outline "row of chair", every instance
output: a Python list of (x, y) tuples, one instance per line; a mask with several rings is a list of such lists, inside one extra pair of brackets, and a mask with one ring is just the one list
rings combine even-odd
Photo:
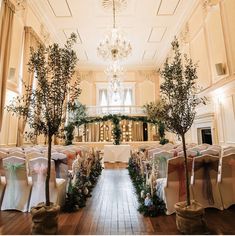
[[(5, 171), (5, 176), (1, 176), (0, 189), (0, 198), (2, 199), (1, 210), (9, 210), (13, 209), (18, 210), (24, 212), (30, 211), (31, 207), (36, 205), (41, 202), (45, 202), (45, 181), (47, 170), (48, 159), (43, 157), (39, 157), (29, 160), (29, 169), (30, 177), (28, 174), (26, 166), (26, 161), (24, 158), (11, 156), (3, 159), (3, 167)], [(66, 191), (66, 180), (62, 178), (56, 178), (55, 165), (53, 160), (51, 161), (50, 196), (50, 201), (58, 204), (62, 206), (64, 202)]]
[[(235, 154), (230, 154), (221, 158), (221, 168), (220, 165), (220, 161), (218, 157), (205, 154), (201, 156), (193, 158), (188, 158), (188, 164), (191, 198), (202, 204), (204, 208), (213, 207), (221, 210), (226, 209), (230, 206), (235, 203)], [(185, 199), (185, 193), (184, 158), (182, 157), (175, 157), (167, 160), (166, 165), (159, 164), (159, 176), (156, 181), (156, 194), (166, 202), (167, 214), (175, 213), (174, 204)], [(161, 167), (166, 168), (166, 176), (164, 176), (164, 171)], [(161, 158), (159, 162), (162, 162), (163, 158)]]

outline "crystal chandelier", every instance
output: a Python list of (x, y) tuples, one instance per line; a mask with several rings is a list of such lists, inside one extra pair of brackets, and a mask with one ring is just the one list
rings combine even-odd
[(113, 77), (115, 75), (120, 77), (121, 76), (122, 76), (124, 71), (122, 66), (119, 63), (119, 61), (114, 61), (113, 63), (108, 66), (104, 72), (109, 76), (107, 77)]
[(113, 61), (120, 60), (125, 58), (131, 53), (132, 49), (132, 48), (129, 41), (127, 41), (124, 35), (121, 31), (116, 28), (115, 13), (115, 0), (112, 1), (113, 13), (113, 27), (111, 31), (107, 34), (102, 42), (101, 41), (99, 45), (97, 48), (97, 52), (99, 56), (106, 60), (109, 59)]

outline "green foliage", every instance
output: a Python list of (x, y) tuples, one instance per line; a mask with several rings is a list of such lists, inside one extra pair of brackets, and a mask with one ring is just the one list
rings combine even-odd
[(75, 128), (74, 123), (70, 122), (67, 126), (66, 125), (64, 129), (65, 133), (65, 145), (71, 145), (74, 138), (74, 134), (73, 133)]
[(148, 118), (153, 121), (156, 121), (158, 125), (158, 131), (160, 138), (160, 144), (164, 145), (165, 144), (169, 142), (169, 140), (167, 139), (165, 139), (165, 132), (164, 115), (164, 104), (163, 100), (157, 100), (159, 101), (153, 102), (148, 103), (143, 106), (144, 108), (145, 113), (146, 113)]
[(128, 167), (129, 174), (136, 191), (136, 193), (138, 197), (139, 204), (138, 211), (144, 215), (145, 216), (156, 217), (156, 216), (164, 214), (166, 210), (165, 203), (159, 199), (157, 195), (155, 193), (151, 198), (151, 199), (153, 203), (151, 206), (146, 206), (144, 202), (144, 198), (140, 195), (142, 191), (145, 197), (147, 195), (146, 194), (151, 192), (150, 187), (145, 184), (146, 182), (145, 178), (142, 177), (140, 173), (141, 173), (140, 169), (137, 163), (135, 162), (134, 158), (131, 157), (129, 160)]
[(160, 87), (161, 93), (161, 97), (164, 103), (164, 108), (163, 117), (166, 128), (170, 131), (181, 136), (189, 130), (193, 123), (195, 116), (196, 112), (195, 110), (196, 106), (203, 102), (204, 104), (204, 99), (202, 99), (197, 96), (198, 88), (196, 84), (197, 76), (197, 65), (193, 63), (192, 59), (190, 59), (185, 55), (185, 59), (184, 64), (182, 60), (182, 56), (180, 52), (178, 40), (176, 38), (172, 43), (172, 49), (175, 54), (171, 63), (169, 58), (167, 59), (161, 72), (160, 71), (161, 75), (164, 80)]
[(31, 86), (25, 86), (26, 94), (13, 100), (7, 108), (7, 110), (12, 112), (26, 119), (35, 136), (43, 133), (48, 139), (48, 167), (46, 181), (46, 205), (50, 206), (49, 187), (51, 160), (51, 152), (52, 136), (58, 134), (60, 126), (64, 122), (65, 116), (64, 112), (65, 100), (71, 103), (80, 95), (79, 80), (78, 76), (72, 86), (71, 81), (74, 75), (77, 58), (75, 51), (72, 49), (73, 45), (76, 41), (76, 35), (71, 33), (71, 37), (67, 41), (64, 47), (62, 48), (57, 44), (55, 43), (46, 47), (40, 45), (36, 50), (31, 48), (31, 56), (28, 64), (29, 68), (29, 72), (34, 74), (35, 76), (37, 86), (33, 91)]
[(119, 122), (122, 120), (127, 120), (150, 123), (156, 124), (159, 122), (156, 120), (151, 120), (145, 117), (138, 117), (122, 115), (110, 114), (102, 117), (88, 117), (80, 119), (75, 122), (76, 125), (79, 126), (83, 124), (93, 123), (100, 122), (105, 122), (109, 120), (111, 120), (114, 126), (113, 130), (114, 142), (115, 145), (119, 145), (120, 143), (121, 134), (122, 134)]
[(158, 128), (158, 130), (160, 138), (160, 142), (159, 143), (163, 145), (169, 142), (169, 140), (165, 138), (165, 124), (161, 121), (159, 121)]
[(68, 125), (64, 128), (65, 134), (65, 144), (68, 145), (72, 144), (73, 138), (74, 140), (74, 135), (73, 135), (76, 124), (87, 117), (86, 110), (87, 110), (86, 106), (82, 104), (77, 100), (76, 100), (72, 103), (68, 104), (68, 112), (69, 110), (68, 119)]
[(193, 123), (196, 113), (195, 107), (201, 103), (205, 103), (205, 99), (197, 97), (198, 88), (196, 84), (197, 76), (197, 65), (193, 63), (192, 59), (189, 59), (185, 54), (183, 63), (182, 58), (180, 51), (178, 40), (176, 38), (172, 43), (172, 48), (174, 56), (171, 62), (168, 57), (164, 65), (164, 66), (160, 73), (164, 81), (160, 87), (161, 94), (161, 98), (164, 102), (163, 113), (163, 117), (166, 128), (170, 131), (182, 137), (184, 155), (184, 159), (186, 186), (187, 205), (191, 205), (190, 204), (189, 178), (188, 174), (187, 159), (185, 137), (185, 133), (189, 130)]
[(96, 158), (92, 165), (91, 170), (89, 176), (86, 175), (86, 170), (82, 167), (76, 174), (76, 176), (75, 183), (72, 183), (72, 178), (70, 178), (69, 184), (64, 206), (63, 211), (68, 212), (72, 212), (76, 211), (80, 208), (82, 208), (86, 206), (86, 202), (89, 197), (91, 197), (91, 193), (93, 188), (97, 182), (98, 178), (101, 173), (103, 168), (101, 164), (101, 160), (100, 158)]

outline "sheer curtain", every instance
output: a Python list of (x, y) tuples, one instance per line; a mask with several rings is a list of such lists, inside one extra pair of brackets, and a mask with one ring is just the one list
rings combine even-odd
[(6, 91), (6, 87), (9, 70), (9, 66), (11, 49), (12, 37), (13, 25), (15, 9), (14, 5), (8, 0), (3, 0), (1, 4), (0, 21), (0, 129), (1, 131), (3, 115), (5, 103)]
[[(24, 41), (23, 60), (23, 78), (22, 93), (23, 95), (27, 93), (26, 92), (25, 85), (31, 87), (33, 87), (34, 77), (34, 73), (29, 72), (27, 63), (28, 64), (30, 57), (30, 48), (32, 48), (36, 49), (42, 42), (35, 32), (31, 27), (24, 27)], [(23, 143), (23, 138), (24, 130), (26, 125), (27, 119), (20, 118), (19, 121), (18, 125), (17, 140), (17, 146), (21, 146)], [(25, 104), (28, 106), (29, 106), (29, 104)]]

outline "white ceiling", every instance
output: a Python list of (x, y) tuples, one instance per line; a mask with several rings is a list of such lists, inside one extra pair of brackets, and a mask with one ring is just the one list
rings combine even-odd
[[(123, 63), (127, 69), (131, 69), (135, 68), (142, 69), (156, 69), (162, 62), (170, 46), (170, 43), (194, 5), (197, 0), (127, 0), (127, 5), (125, 9), (117, 14), (116, 19), (116, 25), (122, 29), (126, 34), (131, 43), (133, 49), (131, 54)], [(79, 60), (79, 67), (82, 69), (104, 69), (108, 62), (104, 62), (97, 54), (97, 48), (99, 41), (103, 39), (105, 32), (112, 27), (112, 12), (105, 10), (102, 6), (102, 0), (29, 0), (29, 2), (38, 16), (43, 20), (48, 31), (55, 40), (60, 43), (64, 43), (67, 37), (73, 32), (77, 33), (79, 38), (76, 47)]]

